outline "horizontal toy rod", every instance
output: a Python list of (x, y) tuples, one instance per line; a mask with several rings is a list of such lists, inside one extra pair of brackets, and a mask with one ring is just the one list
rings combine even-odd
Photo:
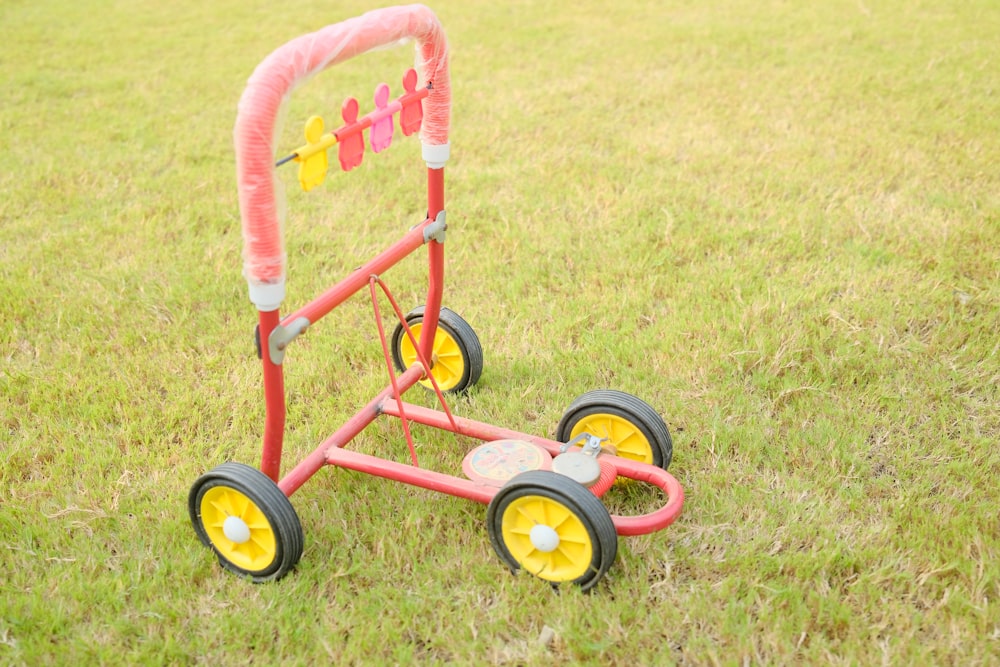
[[(375, 109), (353, 123), (346, 123), (337, 129), (326, 134), (318, 142), (306, 144), (298, 148), (292, 153), (274, 162), (276, 168), (293, 161), (305, 160), (322, 151), (327, 150), (338, 143), (358, 134), (371, 127), (380, 120), (402, 111), (410, 105), (427, 97), (433, 87), (433, 83), (428, 83), (426, 87), (402, 95), (393, 102), (385, 107)], [(419, 120), (414, 128), (401, 124), (401, 128), (406, 136), (419, 129)], [(344, 102), (348, 104), (353, 97)]]

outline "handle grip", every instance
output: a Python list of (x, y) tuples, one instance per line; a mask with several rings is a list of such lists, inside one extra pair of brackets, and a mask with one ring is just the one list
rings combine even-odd
[(432, 82), (432, 88), (425, 101), (421, 140), (425, 146), (447, 146), (450, 117), (450, 91), (447, 44), (442, 26), (432, 11), (423, 5), (415, 4), (375, 10), (297, 38), (278, 48), (259, 64), (249, 79), (239, 103), (234, 133), (241, 218), (244, 243), (244, 274), (249, 284), (251, 301), (262, 311), (276, 310), (284, 298), (285, 256), (282, 234), (281, 185), (274, 173), (275, 142), (282, 106), (296, 87), (324, 69), (370, 50), (411, 39), (417, 42), (417, 70), (422, 76), (422, 85)]

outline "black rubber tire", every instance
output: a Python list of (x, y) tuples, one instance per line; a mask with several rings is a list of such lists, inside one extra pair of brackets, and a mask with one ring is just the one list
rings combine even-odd
[[(567, 442), (574, 437), (574, 428), (583, 421), (589, 419), (599, 419), (599, 415), (609, 415), (624, 420), (633, 426), (647, 441), (652, 464), (667, 471), (672, 459), (673, 448), (670, 433), (663, 419), (649, 404), (630, 394), (615, 390), (594, 390), (581, 395), (570, 404), (559, 423), (556, 433), (556, 441)], [(634, 458), (623, 451), (619, 451), (619, 456)], [(608, 433), (591, 433), (599, 437), (607, 437)], [(617, 446), (621, 444), (612, 440), (611, 444)]]
[[(199, 477), (190, 490), (188, 502), (190, 518), (197, 534), (202, 543), (211, 548), (224, 568), (242, 576), (247, 576), (257, 583), (279, 579), (290, 571), (298, 562), (302, 554), (304, 543), (303, 533), (299, 519), (289, 499), (271, 479), (257, 469), (240, 463), (226, 462)], [(269, 533), (273, 535), (274, 543), (273, 556), (268, 561), (251, 568), (244, 567), (228, 558), (224, 553), (236, 543), (228, 542), (217, 528), (210, 530), (204, 523), (202, 503), (205, 495), (214, 489), (229, 490), (240, 494), (253, 503), (269, 524)]]
[[(482, 347), (474, 330), (466, 321), (453, 311), (444, 307), (440, 310), (438, 328), (455, 342), (462, 359), (462, 368), (455, 383), (447, 387), (441, 386), (443, 393), (461, 394), (473, 387), (480, 379), (484, 364)], [(405, 371), (402, 348), (406, 334), (402, 326), (397, 323), (391, 339), (391, 350), (394, 367), (400, 372)], [(425, 310), (424, 306), (419, 306), (406, 315), (406, 322), (411, 328), (416, 324), (422, 323)], [(434, 388), (428, 379), (420, 383), (430, 389)], [(435, 379), (442, 383), (435, 374)]]
[(591, 543), (591, 560), (583, 574), (568, 582), (548, 578), (542, 573), (531, 573), (557, 587), (561, 583), (571, 583), (586, 591), (592, 589), (606, 573), (616, 558), (618, 545), (617, 532), (609, 512), (600, 500), (585, 487), (568, 477), (549, 471), (539, 471), (522, 472), (506, 483), (490, 502), (487, 512), (487, 527), (492, 546), (503, 562), (515, 573), (523, 569), (529, 571), (512, 552), (504, 537), (503, 529), (505, 512), (515, 500), (531, 496), (538, 496), (555, 501), (571, 512), (585, 527)]

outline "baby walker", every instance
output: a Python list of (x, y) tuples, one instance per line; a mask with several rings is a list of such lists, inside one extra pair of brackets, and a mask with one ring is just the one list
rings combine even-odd
[[(234, 132), (246, 275), (250, 299), (258, 310), (257, 351), (263, 365), (265, 418), (260, 469), (229, 461), (200, 476), (189, 493), (189, 515), (201, 541), (212, 549), (223, 567), (258, 582), (280, 578), (296, 565), (303, 551), (303, 531), (289, 497), (325, 464), (355, 470), (487, 504), (486, 523), (490, 542), (502, 561), (514, 571), (524, 570), (554, 585), (567, 582), (591, 589), (610, 568), (617, 554), (617, 536), (646, 534), (669, 526), (681, 512), (684, 491), (668, 471), (673, 446), (665, 423), (649, 405), (627, 393), (605, 390), (587, 392), (571, 403), (558, 425), (554, 440), (494, 426), (452, 414), (443, 395), (467, 391), (479, 378), (484, 363), (479, 339), (466, 321), (442, 305), (445, 236), (444, 167), (449, 157), (450, 90), (446, 38), (434, 13), (420, 4), (377, 10), (300, 37), (277, 49), (255, 69), (241, 98)], [(423, 159), (427, 167), (427, 215), (396, 242), (303, 307), (283, 317), (278, 312), (285, 295), (285, 261), (275, 167), (288, 162), (298, 162), (300, 183), (306, 191), (323, 182), (327, 169), (327, 150), (335, 146), (344, 172), (362, 163), (367, 129), (373, 153), (391, 146), (396, 114), (402, 135), (420, 132)], [(365, 287), (370, 294), (390, 384), (287, 473), (280, 477), (285, 415), (283, 364), (289, 343)], [(375, 109), (360, 118), (356, 99), (343, 102), (343, 126), (325, 134), (320, 117), (309, 118), (305, 128), (306, 144), (276, 162), (274, 145), (280, 109), (296, 85), (326, 68), (372, 49), (410, 39), (417, 43), (417, 69), (404, 73), (402, 95), (392, 101), (386, 83), (375, 88)], [(410, 427), (413, 422), (481, 441), (464, 459), (461, 477), (419, 467)], [(404, 315), (380, 275), (424, 245), (429, 256), (429, 277), (425, 304)], [(380, 415), (398, 418), (409, 449), (409, 464), (349, 450), (347, 445)], [(621, 476), (660, 488), (666, 503), (647, 515), (612, 516), (600, 498)], [(430, 409), (402, 401), (404, 393), (418, 384), (434, 393), (441, 409)], [(378, 300), (388, 301), (395, 313), (395, 331), (387, 336)]]

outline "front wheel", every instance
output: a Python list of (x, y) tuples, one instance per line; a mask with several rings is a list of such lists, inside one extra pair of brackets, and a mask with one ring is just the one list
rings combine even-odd
[(304, 540), (300, 522), (288, 498), (271, 479), (255, 468), (238, 463), (227, 462), (202, 475), (192, 486), (189, 496), (189, 515), (199, 539), (213, 550), (223, 567), (238, 574), (248, 576), (256, 583), (279, 579), (295, 566), (302, 554)]
[(587, 590), (595, 586), (612, 565), (617, 553), (617, 533), (609, 512), (598, 498), (586, 488), (568, 477), (549, 471), (528, 471), (513, 477), (491, 500), (487, 513), (487, 526), (492, 546), (501, 559), (515, 572), (523, 570), (554, 585), (569, 582)]
[[(478, 336), (469, 324), (455, 312), (447, 308), (441, 308), (433, 344), (430, 373), (443, 393), (462, 393), (477, 384), (483, 369), (483, 352)], [(418, 359), (415, 347), (401, 325), (397, 324), (392, 337), (392, 355), (395, 368), (401, 372), (408, 368)], [(420, 306), (406, 315), (406, 322), (418, 344), (421, 338), (424, 316), (424, 307)], [(419, 383), (426, 388), (433, 389), (433, 385), (429, 377)]]

